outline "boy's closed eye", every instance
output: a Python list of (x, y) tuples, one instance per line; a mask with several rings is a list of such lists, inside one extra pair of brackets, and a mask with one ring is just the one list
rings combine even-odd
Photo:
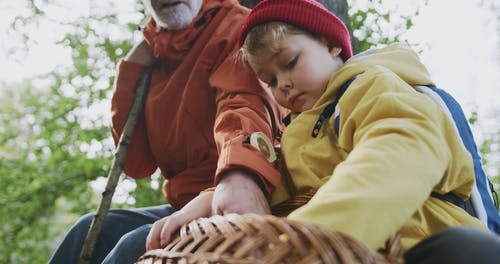
[(288, 69), (293, 69), (293, 68), (296, 64), (298, 60), (298, 57), (300, 56), (295, 56), (286, 64), (285, 68)]
[[(284, 68), (287, 70), (291, 70), (296, 65), (299, 56), (295, 56), (285, 64)], [(268, 80), (270, 81), (264, 81), (264, 83), (266, 83), (269, 88), (275, 88), (277, 84), (277, 81), (275, 77), (273, 77)]]

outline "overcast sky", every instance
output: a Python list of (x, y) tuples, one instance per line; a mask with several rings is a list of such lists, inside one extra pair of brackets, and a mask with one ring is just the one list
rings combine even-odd
[(428, 5), (415, 20), (415, 27), (410, 30), (408, 37), (416, 42), (423, 43), (429, 47), (422, 55), (422, 59), (428, 66), (435, 81), (443, 88), (451, 92), (460, 101), (467, 112), (477, 110), (483, 114), (489, 112), (494, 108), (499, 108), (500, 98), (500, 55), (498, 51), (500, 41), (497, 31), (497, 23), (495, 15), (492, 11), (478, 5), (479, 1), (471, 0), (441, 0), (437, 1), (430, 1)]

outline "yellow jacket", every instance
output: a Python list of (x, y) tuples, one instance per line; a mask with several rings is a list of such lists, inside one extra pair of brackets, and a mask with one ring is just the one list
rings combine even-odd
[[(282, 152), (294, 184), (301, 193), (313, 188), (318, 190), (309, 203), (291, 213), (288, 217), (295, 220), (310, 222), (351, 235), (374, 250), (380, 248), (389, 237), (400, 230), (404, 248), (408, 249), (423, 239), (450, 226), (469, 225), (486, 228), (481, 222), (460, 208), (448, 202), (429, 196), (432, 191), (443, 194), (451, 192), (462, 198), (468, 198), (474, 183), (473, 165), (470, 155), (463, 146), (452, 123), (441, 108), (425, 95), (416, 91), (412, 86), (432, 84), (429, 74), (412, 50), (402, 44), (394, 44), (370, 54), (352, 58), (338, 71), (332, 75), (325, 93), (311, 110), (292, 116), (292, 121), (283, 133), (281, 144)], [(354, 76), (357, 76), (339, 101), (340, 122), (339, 136), (335, 133), (333, 116), (325, 121), (317, 137), (313, 139), (311, 132), (318, 117), (325, 107), (334, 101), (339, 87)], [(272, 203), (277, 203), (289, 198), (286, 191), (282, 187), (274, 192)]]

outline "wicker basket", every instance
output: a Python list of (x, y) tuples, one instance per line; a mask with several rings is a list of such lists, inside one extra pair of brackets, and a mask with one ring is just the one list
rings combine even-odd
[(303, 263), (311, 264), (316, 263), (402, 263), (402, 253), (397, 235), (389, 242), (387, 249), (384, 253), (372, 252), (366, 247), (349, 236), (313, 225), (298, 222), (287, 219), (269, 215), (263, 216), (251, 214), (243, 215), (229, 214), (224, 216), (215, 216), (195, 220), (181, 228), (180, 236), (173, 241), (164, 249), (150, 250), (139, 258), (137, 263), (143, 264), (172, 263)]

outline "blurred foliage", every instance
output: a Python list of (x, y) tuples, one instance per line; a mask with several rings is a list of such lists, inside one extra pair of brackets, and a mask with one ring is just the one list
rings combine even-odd
[[(38, 41), (33, 33), (46, 22), (54, 27), (55, 41), (59, 46), (71, 50), (72, 64), (58, 67), (48, 74), (0, 89), (0, 172), (2, 183), (0, 187), (0, 263), (45, 263), (56, 245), (70, 226), (80, 215), (95, 210), (100, 200), (99, 188), (105, 180), (113, 155), (114, 145), (109, 132), (110, 113), (109, 109), (116, 64), (141, 37), (136, 25), (144, 25), (146, 18), (141, 0), (112, 1), (92, 0), (81, 1), (88, 4), (88, 9), (77, 16), (69, 3), (59, 0), (20, 0), (25, 4), (27, 12), (15, 18), (8, 34), (19, 42), (13, 48), (13, 54), (22, 56)], [(350, 27), (356, 39), (357, 50), (362, 51), (381, 43), (397, 41), (399, 35), (412, 26), (411, 18), (418, 13), (418, 6), (411, 14), (398, 14), (396, 6), (383, 9), (383, 0), (350, 0), (349, 5)], [(165, 202), (161, 194), (161, 177), (157, 174), (150, 180), (134, 181), (123, 176), (123, 183), (135, 182), (132, 189), (118, 188), (113, 207), (148, 206)], [(67, 12), (66, 16), (56, 17), (53, 12), (54, 7)], [(498, 141), (486, 145), (498, 147)], [(494, 151), (484, 146), (485, 151)], [(328, 3), (334, 0), (321, 0)], [(253, 4), (258, 1), (247, 0)]]
[(497, 194), (496, 198), (498, 201), (498, 195), (500, 192), (500, 155), (497, 154), (500, 153), (500, 125), (498, 122), (498, 117), (500, 113), (500, 108), (497, 108), (492, 114), (492, 116), (480, 118), (477, 112), (473, 112), (469, 118), (469, 122), (475, 130), (476, 141), (479, 135), (481, 138), (481, 143), (478, 147), (482, 158), (482, 162), (486, 170), (486, 173), (490, 178), (495, 187)]
[[(53, 15), (53, 8), (67, 9), (68, 14), (78, 14), (65, 3), (57, 0), (42, 1), (25, 1), (27, 13), (15, 18), (9, 33), (14, 34), (22, 41), (17, 44), (14, 55), (21, 56), (40, 40), (36, 38), (36, 30), (41, 29), (46, 21), (54, 25), (57, 36), (57, 44), (71, 50), (72, 65), (62, 66), (47, 75), (33, 78), (22, 83), (0, 88), (0, 102), (2, 109), (0, 116), (0, 174), (2, 178), (0, 189), (0, 223), (2, 227), (0, 234), (0, 263), (46, 263), (58, 241), (78, 216), (96, 209), (100, 199), (99, 193), (92, 189), (89, 183), (99, 178), (106, 177), (111, 163), (114, 147), (109, 131), (109, 106), (116, 63), (131, 47), (136, 29), (145, 19), (142, 1), (137, 0), (128, 4), (130, 14), (117, 14), (120, 2), (88, 0), (89, 16), (82, 15), (71, 17), (65, 14), (59, 18)], [(134, 192), (137, 207), (165, 202), (159, 189), (153, 191), (146, 179)], [(130, 206), (125, 203), (114, 203), (114, 207)]]
[[(399, 1), (388, 2), (381, 0), (349, 0), (349, 16), (352, 30), (353, 40), (353, 44), (355, 52), (361, 52), (380, 45), (385, 45), (390, 43), (403, 41), (400, 36), (413, 26), (412, 18), (418, 15), (421, 8), (427, 5), (428, 0), (411, 2), (409, 1)], [(412, 5), (412, 8), (402, 8), (403, 5)]]
[[(80, 214), (92, 210), (96, 203), (90, 203), (94, 196), (87, 183), (97, 176), (104, 174), (107, 169), (107, 158), (103, 156), (90, 157), (80, 149), (80, 144), (102, 140), (109, 136), (103, 127), (84, 129), (79, 127), (78, 120), (72, 113), (78, 108), (79, 100), (63, 96), (58, 92), (59, 80), (46, 91), (35, 90), (28, 86), (16, 87), (15, 92), (1, 97), (1, 104), (5, 111), (0, 122), (3, 131), (0, 135), (1, 148), (0, 171), (2, 182), (0, 189), (0, 222), (2, 226), (0, 237), (3, 244), (0, 248), (3, 263), (43, 263), (50, 249), (46, 243), (38, 243), (50, 237), (48, 230), (52, 218), (57, 215), (55, 204), (58, 199), (62, 197), (72, 202), (67, 212)], [(37, 252), (42, 254), (27, 254), (27, 252)]]

